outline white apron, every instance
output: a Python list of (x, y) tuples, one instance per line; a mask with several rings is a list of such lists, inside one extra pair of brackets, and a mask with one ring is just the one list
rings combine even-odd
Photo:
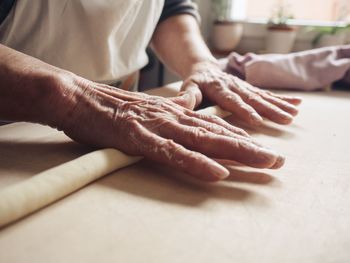
[(148, 63), (148, 59), (145, 50), (151, 38), (163, 8), (164, 0), (34, 0), (17, 0), (12, 10), (0, 27), (0, 43), (59, 67), (73, 72), (83, 77), (96, 81), (107, 83), (112, 83), (138, 70)]

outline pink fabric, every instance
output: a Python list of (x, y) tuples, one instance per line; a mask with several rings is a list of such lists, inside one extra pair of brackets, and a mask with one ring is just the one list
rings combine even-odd
[(293, 53), (283, 55), (281, 54), (271, 54), (259, 55), (251, 53), (242, 56), (234, 52), (221, 62), (225, 71), (246, 80), (249, 83), (255, 86), (263, 88), (282, 88), (289, 89), (312, 90), (321, 89), (330, 85), (334, 82), (339, 80), (343, 80), (350, 85), (350, 45), (336, 46), (316, 49)]

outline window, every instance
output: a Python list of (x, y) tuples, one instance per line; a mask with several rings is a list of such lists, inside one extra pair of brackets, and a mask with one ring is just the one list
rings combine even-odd
[(301, 20), (328, 21), (334, 21), (341, 20), (350, 21), (350, 0), (231, 0), (232, 2), (231, 16), (236, 19), (259, 19), (263, 18), (266, 19), (270, 17), (274, 9), (279, 3), (283, 3), (288, 7), (288, 11), (292, 14), (294, 19)]
[[(302, 20), (311, 20), (328, 21), (345, 20), (345, 18), (349, 18), (350, 6), (350, 0), (294, 0), (292, 1), (285, 1), (289, 8), (290, 12), (295, 19)], [(270, 16), (274, 6), (281, 1), (271, 0), (246, 0), (246, 14), (247, 18), (266, 18)]]

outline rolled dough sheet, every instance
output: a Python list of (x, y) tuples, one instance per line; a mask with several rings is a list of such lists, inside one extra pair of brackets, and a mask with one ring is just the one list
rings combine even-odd
[[(29, 179), (22, 182), (6, 188), (0, 191), (0, 227), (12, 222), (66, 196), (105, 175), (139, 161), (142, 157), (129, 156), (115, 149), (103, 149), (85, 155), (69, 162), (60, 165), (38, 174)], [(205, 114), (215, 114), (223, 118), (229, 114), (217, 107), (209, 107), (198, 112)]]

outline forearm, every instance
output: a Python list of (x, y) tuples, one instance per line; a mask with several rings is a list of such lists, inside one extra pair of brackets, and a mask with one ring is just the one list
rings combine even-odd
[(60, 113), (60, 105), (62, 93), (58, 84), (59, 79), (64, 71), (54, 67), (34, 58), (21, 53), (0, 44), (0, 119), (15, 121), (26, 121), (47, 124), (47, 125), (56, 126)]
[(183, 79), (187, 78), (196, 68), (204, 62), (216, 63), (216, 60), (211, 53), (204, 41), (201, 35), (197, 21), (190, 15), (185, 14), (183, 15), (178, 15), (167, 19), (159, 24), (152, 38), (152, 47), (158, 56), (167, 67)]

